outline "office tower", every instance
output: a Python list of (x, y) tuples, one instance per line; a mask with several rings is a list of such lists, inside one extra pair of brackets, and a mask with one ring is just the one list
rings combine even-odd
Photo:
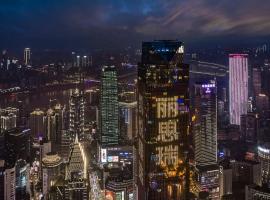
[(259, 68), (253, 68), (252, 75), (252, 79), (253, 93), (254, 97), (258, 96), (261, 92), (262, 84), (261, 73), (261, 69)]
[(101, 145), (104, 147), (108, 146), (117, 145), (119, 142), (119, 109), (118, 94), (117, 77), (116, 70), (114, 66), (105, 66), (102, 70), (101, 98), (100, 106), (101, 114)]
[(30, 169), (30, 164), (25, 161), (25, 160), (20, 159), (18, 160), (17, 160), (15, 165), (16, 177), (16, 199), (25, 200), (29, 199), (30, 197), (30, 181), (29, 177)]
[(233, 124), (240, 125), (240, 116), (247, 113), (248, 90), (248, 55), (246, 54), (230, 54), (229, 57), (229, 97), (230, 123)]
[(136, 122), (137, 122), (136, 118), (137, 112), (136, 114), (137, 102), (135, 101), (133, 102), (121, 102), (119, 103), (120, 111), (120, 134), (124, 139), (129, 140), (131, 141), (134, 137), (136, 132)]
[(243, 115), (241, 115), (241, 121), (240, 125), (241, 137), (245, 142), (250, 143), (256, 144), (257, 143), (257, 139), (259, 127), (259, 117), (257, 113), (249, 112), (247, 114)]
[(193, 118), (194, 128), (195, 158), (195, 162), (196, 166), (195, 171), (195, 186), (199, 197), (202, 191), (208, 191), (209, 198), (214, 199), (219, 199), (219, 168), (217, 165), (217, 89), (215, 80), (210, 82), (208, 83), (196, 83), (194, 86), (195, 93), (194, 100), (194, 114)]
[(43, 188), (42, 186), (43, 191), (42, 191), (44, 196), (47, 197), (48, 193), (50, 192), (51, 187), (55, 184), (57, 179), (60, 174), (60, 168), (62, 163), (62, 159), (61, 158), (57, 153), (54, 153), (50, 152), (52, 153), (47, 153), (45, 157), (42, 160), (42, 182)]
[(263, 94), (262, 95), (261, 93), (257, 95), (256, 98), (256, 110), (261, 116), (262, 117), (268, 114), (269, 108), (269, 97), (267, 95)]
[(76, 89), (72, 94), (69, 101), (69, 128), (71, 140), (74, 141), (76, 133), (78, 136), (80, 141), (81, 140), (82, 140), (84, 136), (85, 122), (85, 99), (83, 91), (81, 91), (78, 89)]
[(194, 107), (195, 111), (194, 133), (195, 145), (195, 159), (196, 165), (202, 166), (211, 165), (217, 164), (217, 90), (215, 81), (209, 83), (203, 84), (195, 84), (195, 103)]
[(39, 140), (41, 140), (46, 137), (45, 130), (44, 116), (44, 112), (43, 111), (39, 109), (35, 109), (34, 111), (30, 113), (29, 126), (31, 130), (31, 135), (34, 139)]
[(6, 168), (4, 174), (4, 183), (5, 181), (4, 188), (4, 200), (15, 200), (16, 198), (16, 174), (15, 167), (11, 167), (13, 168)]
[(138, 66), (138, 94), (137, 98), (138, 106), (138, 132), (135, 147), (136, 152), (134, 177), (137, 193), (135, 198), (140, 199), (157, 200), (170, 199), (179, 199), (181, 194), (185, 188), (187, 193), (188, 188), (183, 186), (183, 181), (179, 181), (184, 178), (184, 171), (186, 160), (185, 155), (186, 145), (186, 137), (188, 133), (189, 125), (189, 94), (188, 90), (189, 84), (189, 66), (183, 63), (184, 46), (182, 42), (175, 40), (158, 40), (151, 42), (144, 42), (142, 45), (142, 59)]
[(66, 198), (70, 200), (76, 199), (81, 200), (88, 200), (88, 191), (87, 176), (88, 178), (87, 170), (88, 162), (84, 151), (84, 147), (82, 145), (78, 140), (78, 136), (76, 135), (74, 143), (72, 145), (70, 154), (68, 162), (66, 168), (66, 172), (65, 179), (67, 182), (65, 193)]
[(30, 64), (31, 52), (30, 48), (25, 48), (24, 51), (24, 61), (25, 65), (29, 65)]
[(4, 132), (5, 142), (5, 161), (6, 167), (10, 167), (8, 168), (14, 167), (16, 161), (20, 159), (24, 160), (29, 161), (30, 155), (30, 129), (17, 128), (13, 128), (8, 130)]

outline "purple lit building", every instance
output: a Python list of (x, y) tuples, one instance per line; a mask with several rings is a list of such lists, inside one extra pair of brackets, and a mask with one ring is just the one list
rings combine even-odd
[(230, 104), (229, 108), (230, 112), (230, 123), (233, 124), (240, 125), (240, 116), (247, 113), (248, 90), (248, 55), (246, 54), (230, 54), (229, 57), (229, 92)]

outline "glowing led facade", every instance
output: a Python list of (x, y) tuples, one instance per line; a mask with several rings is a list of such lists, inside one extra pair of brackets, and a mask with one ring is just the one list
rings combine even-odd
[(229, 105), (230, 113), (230, 123), (233, 124), (240, 125), (240, 116), (247, 113), (248, 91), (248, 55), (246, 54), (230, 54), (229, 57), (229, 79), (230, 107)]
[(183, 63), (183, 54), (184, 50), (183, 43), (178, 41), (155, 41), (153, 42), (145, 42), (142, 46), (142, 61), (139, 65), (138, 72), (138, 128), (135, 164), (135, 179), (137, 190), (137, 199), (153, 199), (157, 200), (166, 199), (179, 199), (182, 191), (183, 169), (185, 141), (188, 130), (189, 120), (189, 96), (188, 92), (189, 72), (189, 66)]
[(104, 146), (108, 146), (117, 145), (119, 142), (119, 109), (118, 94), (117, 77), (116, 70), (114, 66), (105, 66), (102, 70), (102, 76), (101, 99), (101, 143), (104, 148)]

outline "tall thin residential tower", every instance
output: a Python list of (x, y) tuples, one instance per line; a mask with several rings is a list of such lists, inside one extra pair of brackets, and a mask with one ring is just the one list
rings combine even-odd
[(230, 123), (233, 124), (240, 125), (240, 116), (243, 114), (247, 114), (248, 94), (248, 55), (246, 54), (230, 54), (229, 57), (229, 88), (230, 100), (229, 104), (230, 104), (229, 108), (230, 112)]
[(24, 51), (24, 61), (25, 65), (29, 65), (30, 64), (31, 52), (30, 48), (25, 48)]
[(71, 142), (75, 140), (76, 133), (81, 141), (84, 136), (85, 120), (85, 99), (83, 91), (81, 91), (78, 89), (76, 89), (72, 94), (69, 101), (69, 129)]
[(151, 42), (144, 42), (142, 45), (142, 60), (138, 67), (138, 94), (137, 98), (138, 104), (138, 133), (136, 139), (135, 175), (134, 179), (137, 192), (137, 199), (160, 200), (165, 200), (179, 199), (183, 192), (183, 186), (185, 163), (186, 137), (188, 133), (189, 121), (189, 94), (188, 90), (189, 78), (189, 66), (183, 63), (183, 59), (184, 47), (182, 42), (175, 40), (159, 40)]
[(118, 96), (117, 75), (116, 70), (114, 66), (105, 66), (102, 70), (102, 76), (101, 99), (101, 143), (102, 147), (104, 147), (116, 145), (119, 143), (119, 107)]

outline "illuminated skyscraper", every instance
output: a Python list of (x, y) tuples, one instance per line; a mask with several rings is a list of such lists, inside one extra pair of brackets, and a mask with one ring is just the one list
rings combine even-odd
[(194, 122), (194, 131), (195, 151), (195, 155), (196, 171), (195, 169), (196, 188), (198, 193), (205, 191), (205, 190), (209, 192), (209, 197), (212, 199), (219, 199), (219, 168), (217, 165), (217, 95), (216, 82), (212, 80), (210, 83), (204, 84), (199, 83), (195, 84), (195, 102), (194, 104), (195, 114), (193, 118)]
[(230, 102), (229, 100), (230, 107), (229, 105), (230, 113), (230, 123), (233, 124), (240, 125), (240, 116), (247, 113), (248, 91), (248, 55), (246, 54), (230, 54), (229, 57), (229, 86)]
[(196, 165), (203, 166), (217, 164), (217, 105), (216, 86), (215, 81), (208, 84), (195, 84), (195, 123), (194, 127), (195, 149), (195, 159)]
[(65, 194), (66, 199), (73, 200), (73, 199), (84, 200), (88, 200), (88, 193), (87, 176), (88, 178), (87, 169), (88, 163), (85, 152), (84, 153), (84, 148), (80, 142), (79, 143), (78, 138), (76, 134), (74, 143), (72, 145), (70, 154), (67, 166), (66, 167), (66, 172), (65, 179), (67, 183), (66, 187)]
[(69, 102), (69, 127), (70, 135), (73, 142), (77, 133), (80, 141), (84, 136), (85, 120), (85, 99), (83, 91), (76, 89), (71, 96)]
[(114, 66), (105, 66), (102, 70), (102, 75), (101, 98), (101, 109), (100, 107), (101, 113), (101, 144), (104, 148), (104, 146), (108, 146), (117, 145), (119, 142), (119, 107), (118, 96), (117, 75), (116, 70)]
[(24, 61), (25, 65), (29, 65), (30, 64), (31, 52), (30, 48), (25, 48), (24, 51)]
[(43, 195), (47, 197), (48, 192), (49, 192), (51, 187), (54, 186), (55, 183), (57, 179), (60, 174), (60, 170), (62, 162), (62, 160), (60, 156), (56, 153), (54, 153), (50, 152), (52, 153), (47, 153), (47, 154), (42, 160), (42, 176), (43, 188), (42, 186), (43, 191)]
[(134, 178), (137, 195), (136, 199), (161, 200), (180, 199), (183, 189), (184, 170), (186, 143), (186, 137), (188, 133), (189, 121), (189, 94), (188, 90), (189, 78), (189, 66), (183, 63), (183, 59), (184, 47), (182, 42), (171, 40), (169, 41), (162, 41), (144, 42), (142, 45), (142, 60), (138, 67), (138, 94), (137, 98), (138, 104), (138, 133), (136, 139), (135, 176)]

